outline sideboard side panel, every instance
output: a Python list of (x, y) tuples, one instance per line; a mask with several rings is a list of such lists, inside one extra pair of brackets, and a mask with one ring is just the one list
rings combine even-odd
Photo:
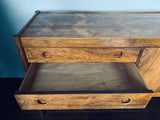
[(28, 68), (28, 61), (25, 54), (24, 49), (22, 46), (21, 40), (19, 36), (15, 35), (14, 38), (15, 41), (20, 55), (22, 61), (25, 71), (26, 72)]

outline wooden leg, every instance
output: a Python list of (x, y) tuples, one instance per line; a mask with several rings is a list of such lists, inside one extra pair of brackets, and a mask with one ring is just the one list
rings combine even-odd
[(39, 110), (39, 115), (40, 113), (41, 120), (44, 120), (44, 111), (43, 110)]

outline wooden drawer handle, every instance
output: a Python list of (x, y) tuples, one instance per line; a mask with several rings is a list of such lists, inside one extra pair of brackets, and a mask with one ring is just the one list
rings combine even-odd
[(131, 99), (129, 98), (126, 100), (122, 100), (122, 103), (127, 104), (131, 102)]
[(46, 101), (41, 99), (40, 99), (36, 101), (38, 102), (36, 103), (41, 104), (46, 104)]
[(49, 52), (43, 52), (42, 55), (44, 58), (51, 58), (51, 53)]
[(121, 58), (122, 57), (122, 53), (123, 52), (119, 51), (115, 53), (114, 52), (114, 57), (117, 58)]

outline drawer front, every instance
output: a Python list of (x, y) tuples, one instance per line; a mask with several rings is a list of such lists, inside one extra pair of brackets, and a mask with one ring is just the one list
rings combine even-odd
[(131, 94), (127, 93), (128, 94), (27, 94), (19, 94), (15, 95), (17, 101), (19, 105), (22, 110), (58, 110), (77, 109), (119, 109), (123, 108), (124, 109), (141, 108), (145, 108), (149, 101), (150, 101), (152, 94), (153, 93), (140, 93), (134, 94), (136, 93)]
[(37, 62), (41, 63), (42, 62), (136, 62), (140, 49), (138, 48), (118, 48), (120, 49), (112, 48), (24, 48), (28, 61), (32, 63)]

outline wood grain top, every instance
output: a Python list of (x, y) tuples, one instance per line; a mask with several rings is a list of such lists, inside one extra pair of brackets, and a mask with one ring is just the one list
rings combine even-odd
[(95, 12), (93, 15), (91, 12), (85, 13), (87, 14), (78, 13), (78, 12), (73, 14), (69, 13), (53, 13), (49, 13), (45, 12), (47, 13), (39, 13), (35, 18), (24, 31), (21, 36), (24, 37), (47, 37), (74, 38), (104, 38), (108, 37), (115, 38), (137, 38), (160, 37), (160, 13), (153, 14), (153, 13), (130, 13), (126, 14), (122, 12), (116, 13), (109, 12), (105, 13), (105, 12), (100, 14)]

